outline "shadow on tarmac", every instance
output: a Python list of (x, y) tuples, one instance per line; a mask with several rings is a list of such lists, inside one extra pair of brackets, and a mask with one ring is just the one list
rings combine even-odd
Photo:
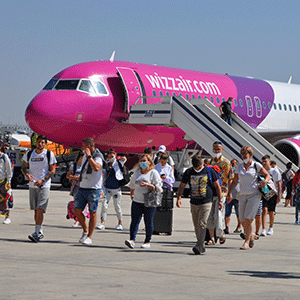
[(244, 270), (246, 271), (229, 271), (227, 272), (231, 275), (246, 276), (264, 278), (272, 278), (291, 279), (300, 279), (300, 273), (284, 272), (263, 271), (248, 271)]

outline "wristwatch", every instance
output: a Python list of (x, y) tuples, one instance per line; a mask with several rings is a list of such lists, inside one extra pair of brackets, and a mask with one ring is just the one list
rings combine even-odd
[(90, 156), (87, 156), (87, 160), (88, 159), (92, 158), (92, 155), (88, 155)]

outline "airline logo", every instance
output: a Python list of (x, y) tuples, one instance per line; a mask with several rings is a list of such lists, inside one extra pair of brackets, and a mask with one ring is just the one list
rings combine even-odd
[(185, 79), (181, 76), (175, 78), (169, 77), (160, 76), (156, 73), (153, 75), (145, 75), (149, 82), (153, 88), (163, 89), (167, 90), (178, 91), (204, 94), (221, 95), (220, 89), (216, 83), (212, 82), (206, 82), (202, 81)]

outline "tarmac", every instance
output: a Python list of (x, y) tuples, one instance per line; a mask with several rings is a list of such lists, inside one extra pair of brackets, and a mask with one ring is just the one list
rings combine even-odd
[[(238, 250), (243, 242), (238, 234), (232, 233), (236, 225), (236, 219), (233, 213), (226, 244), (207, 246), (205, 255), (193, 255), (192, 248), (196, 241), (190, 213), (189, 199), (183, 199), (183, 207), (173, 209), (173, 235), (156, 235), (152, 237), (150, 249), (140, 249), (145, 234), (143, 222), (141, 223), (136, 242), (136, 248), (132, 250), (125, 246), (124, 241), (129, 238), (130, 212), (131, 201), (127, 190), (123, 192), (122, 205), (124, 231), (116, 231), (117, 220), (112, 202), (109, 206), (106, 229), (102, 231), (96, 229), (93, 236), (93, 244), (89, 246), (80, 245), (78, 241), (82, 232), (81, 228), (72, 228), (73, 221), (66, 219), (66, 205), (72, 198), (67, 191), (53, 185), (51, 190), (49, 206), (44, 220), (44, 239), (39, 243), (30, 242), (27, 236), (34, 231), (33, 212), (29, 210), (29, 192), (27, 187), (22, 187), (13, 191), (14, 199), (14, 207), (11, 212), (11, 225), (4, 225), (1, 218), (0, 253), (2, 271), (0, 299), (224, 299), (298, 299), (300, 291), (300, 262), (299, 249), (300, 225), (295, 224), (295, 208), (278, 206), (275, 221), (273, 236), (260, 237), (253, 248), (248, 251)], [(101, 212), (98, 207), (98, 219)]]

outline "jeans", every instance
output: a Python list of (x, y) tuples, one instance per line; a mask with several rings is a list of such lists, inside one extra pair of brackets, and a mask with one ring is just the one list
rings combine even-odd
[(239, 203), (237, 199), (234, 199), (229, 203), (226, 202), (225, 207), (225, 217), (229, 217), (231, 216), (233, 205), (235, 209), (236, 216), (239, 217), (238, 206), (239, 208)]
[(144, 215), (144, 219), (146, 231), (146, 237), (144, 243), (149, 243), (151, 239), (154, 228), (153, 223), (154, 216), (156, 209), (156, 207), (145, 207), (144, 204), (135, 202), (136, 201), (132, 201), (131, 210), (131, 214), (130, 235), (130, 240), (131, 240), (135, 241), (142, 215)]
[(299, 219), (298, 219), (300, 208), (300, 201), (296, 201), (295, 204), (295, 221), (297, 221), (298, 223)]

